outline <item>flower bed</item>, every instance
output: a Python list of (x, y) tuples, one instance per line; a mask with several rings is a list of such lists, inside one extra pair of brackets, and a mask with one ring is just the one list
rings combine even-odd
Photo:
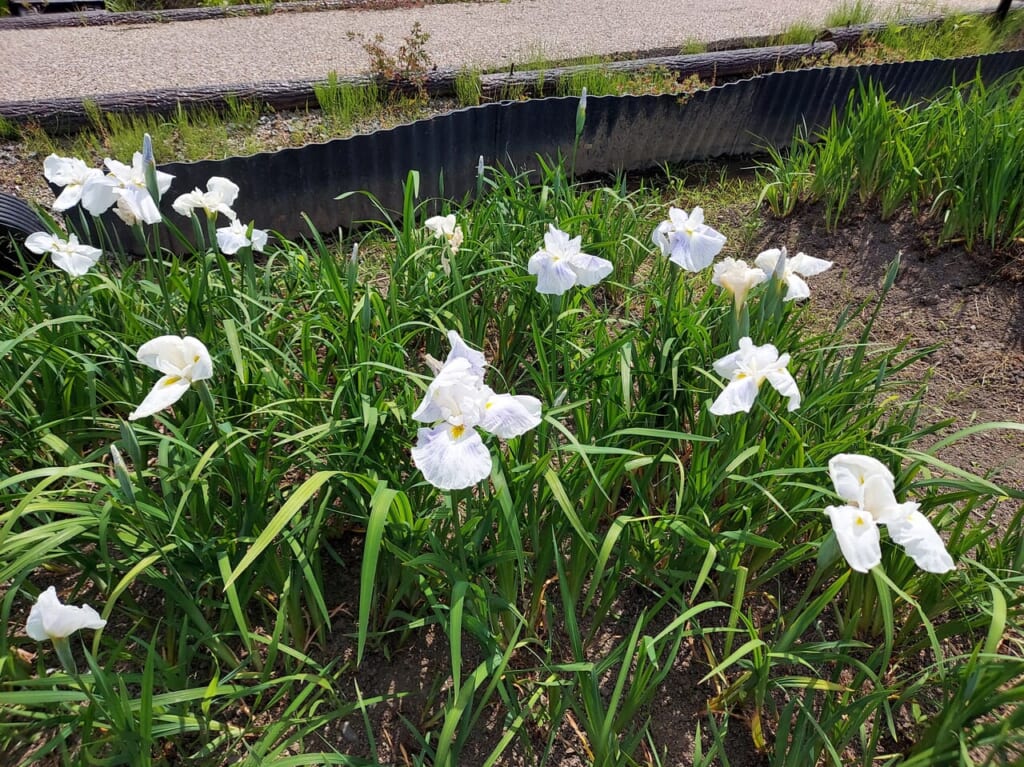
[[(576, 183), (564, 162), (542, 163), (538, 177), (475, 165), (476, 199), (463, 205), (423, 198), (416, 172), (403, 184), (398, 216), (335, 243), (271, 235), (265, 244), (240, 204), (259, 192), (221, 177), (185, 184), (159, 176), (153, 157), (141, 152), (131, 165), (109, 162), (105, 173), (60, 157), (46, 161), (69, 209), (79, 202), (92, 214), (112, 203), (151, 248), (137, 260), (102, 234), (103, 255), (81, 251), (61, 231), (32, 241), (50, 253), (15, 276), (2, 308), (10, 336), (0, 367), (6, 398), (0, 441), (10, 471), (0, 478), (0, 560), (5, 578), (2, 699), (15, 723), (5, 747), (22, 760), (63, 753), (72, 764), (100, 758), (140, 764), (183, 758), (218, 765), (244, 754), (261, 763), (359, 763), (424, 759), (436, 764), (619, 764), (652, 756), (680, 764), (727, 753), (731, 763), (838, 763), (900, 753), (905, 764), (942, 763), (966, 749), (1020, 749), (1018, 639), (1023, 513), (999, 505), (1023, 493), (944, 462), (937, 452), (985, 428), (940, 439), (902, 378), (933, 351), (874, 341), (875, 300), (821, 328), (816, 286), (837, 268), (791, 239), (754, 249), (744, 221), (732, 225), (682, 184), (666, 189)], [(579, 143), (591, 116), (578, 102), (566, 125)], [(671, 734), (659, 712), (695, 709), (702, 729), (674, 717)], [(74, 614), (97, 632), (84, 644), (64, 616)], [(96, 604), (99, 618), (46, 597), (50, 584), (63, 602)], [(394, 678), (410, 650), (422, 676)], [(884, 274), (883, 296), (898, 280), (899, 259)], [(49, 675), (51, 637), (64, 670)], [(171, 236), (188, 252), (184, 258), (163, 249)]]

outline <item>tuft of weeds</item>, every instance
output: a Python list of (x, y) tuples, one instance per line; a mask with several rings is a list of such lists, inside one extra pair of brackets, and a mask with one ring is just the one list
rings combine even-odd
[(953, 58), (997, 51), (1020, 40), (1024, 26), (1024, 11), (1013, 11), (1000, 25), (993, 25), (989, 18), (979, 14), (950, 16), (935, 25), (922, 26), (906, 25), (894, 22), (876, 36), (876, 42), (893, 58), (903, 60), (938, 58)]
[(585, 87), (589, 95), (619, 95), (648, 92), (676, 92), (680, 87), (678, 77), (672, 72), (664, 67), (652, 66), (633, 72), (627, 72), (612, 70), (602, 66), (600, 60), (594, 59), (581, 65), (587, 67), (559, 80), (556, 85), (556, 95), (581, 95)]
[(357, 84), (339, 81), (337, 73), (333, 71), (328, 74), (326, 83), (314, 85), (315, 95), (323, 116), (332, 130), (346, 130), (354, 123), (365, 118), (379, 110), (382, 104), (381, 87), (376, 83)]
[(381, 83), (390, 83), (400, 92), (410, 89), (420, 98), (426, 99), (426, 80), (433, 63), (426, 46), (430, 37), (417, 20), (398, 48), (392, 51), (381, 32), (368, 39), (350, 32), (349, 39), (359, 39), (364, 50), (368, 56), (370, 73)]
[(480, 79), (481, 70), (474, 68), (460, 70), (456, 76), (455, 87), (456, 98), (460, 106), (464, 107), (480, 105), (482, 96), (482, 91)]
[(700, 40), (692, 39), (684, 42), (679, 51), (681, 55), (690, 55), (703, 53), (707, 52), (708, 48), (707, 44)]
[(772, 38), (771, 45), (790, 45), (811, 43), (816, 39), (819, 32), (818, 28), (808, 23), (798, 22), (789, 26), (782, 32)]
[(824, 25), (827, 28), (853, 26), (867, 23), (875, 19), (879, 13), (871, 2), (863, 0), (845, 0), (836, 7), (829, 11), (825, 18)]
[(22, 137), (22, 130), (15, 124), (9, 120), (1, 116), (0, 117), (0, 139), (13, 140), (20, 140)]

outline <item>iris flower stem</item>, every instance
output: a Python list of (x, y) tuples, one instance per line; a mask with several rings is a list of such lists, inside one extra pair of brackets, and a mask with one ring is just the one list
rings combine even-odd
[[(113, 253), (117, 261), (119, 272), (122, 276), (127, 267), (127, 261), (125, 257), (125, 251), (121, 244), (113, 239), (99, 216), (91, 216), (93, 228), (95, 232), (95, 245), (106, 253)], [(90, 228), (85, 209), (79, 206), (78, 210), (80, 227), (80, 239), (85, 242), (93, 243), (93, 238), (89, 236)]]
[(52, 643), (63, 668), (67, 674), (74, 677), (78, 677), (78, 672), (76, 664), (70, 648), (70, 642), (68, 637), (56, 637), (52, 639)]
[(741, 338), (750, 336), (750, 322), (749, 311), (746, 300), (741, 303), (734, 303), (731, 328), (730, 349), (737, 349)]
[(75, 309), (74, 308), (77, 302), (77, 298), (73, 280), (72, 279), (70, 274), (62, 271), (65, 286), (69, 313), (74, 313)]
[(216, 419), (216, 406), (211, 392), (205, 380), (195, 381), (194, 385), (199, 393), (200, 399), (207, 414), (216, 439), (220, 432), (218, 423)]
[(160, 257), (159, 226), (152, 227), (154, 240), (152, 246), (141, 225), (137, 223), (132, 227), (138, 239), (144, 244), (146, 256), (161, 292), (165, 306), (166, 316), (174, 317), (173, 306), (167, 285), (164, 267)]
[(563, 296), (559, 294), (550, 295), (552, 338), (553, 342), (560, 351), (561, 361), (561, 380), (567, 384), (570, 374), (570, 358), (569, 349), (564, 338), (560, 337), (560, 319), (562, 311)]
[(878, 611), (877, 587), (872, 577), (858, 573), (852, 573), (849, 585), (849, 590), (844, 619), (848, 628), (852, 628), (854, 637), (865, 638), (872, 636), (873, 626)]
[(679, 295), (682, 291), (680, 284), (681, 279), (680, 275), (681, 269), (670, 264), (669, 266), (670, 272), (667, 293), (667, 302), (666, 309), (663, 313), (661, 339), (676, 338), (676, 316), (677, 308), (680, 304)]
[(217, 245), (216, 230), (216, 223), (215, 216), (206, 215), (205, 217), (206, 241), (205, 246), (209, 248), (215, 248)]
[(244, 246), (238, 250), (237, 255), (245, 282), (251, 295), (253, 296), (257, 295), (257, 282), (255, 265), (251, 246)]
[(460, 518), (459, 508), (460, 502), (464, 495), (463, 491), (453, 490), (449, 492), (449, 501), (454, 542), (458, 553), (459, 563), (461, 567), (461, 573), (463, 577), (469, 577), (469, 569), (466, 544), (462, 531), (462, 522)]

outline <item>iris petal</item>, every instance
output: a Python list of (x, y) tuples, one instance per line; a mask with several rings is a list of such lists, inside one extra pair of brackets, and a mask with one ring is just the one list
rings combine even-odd
[(928, 519), (915, 508), (917, 504), (913, 504), (914, 509), (904, 514), (898, 519), (889, 522), (887, 526), (889, 533), (893, 540), (904, 548), (906, 552), (923, 571), (934, 573), (944, 573), (954, 569), (954, 563), (947, 551), (941, 538)]
[(878, 527), (868, 515), (853, 506), (830, 506), (825, 509), (831, 520), (835, 534), (841, 550), (850, 567), (856, 571), (865, 573), (881, 562), (880, 535)]
[(170, 406), (179, 400), (190, 387), (190, 382), (186, 379), (172, 375), (165, 375), (159, 379), (150, 392), (139, 406), (127, 416), (129, 420), (136, 420), (156, 413)]
[(575, 274), (577, 284), (587, 288), (596, 284), (613, 272), (613, 264), (606, 259), (584, 253), (580, 253), (573, 256), (570, 260), (570, 267)]
[(749, 412), (756, 398), (758, 391), (757, 381), (752, 377), (744, 377), (729, 383), (723, 390), (710, 408), (710, 412), (716, 415), (728, 415), (740, 412)]
[(420, 428), (417, 434), (417, 443), (412, 449), (413, 461), (426, 480), (439, 489), (453, 490), (471, 487), (489, 476), (492, 464), (490, 452), (477, 432), (473, 428), (454, 427), (446, 423), (430, 428)]
[(541, 403), (537, 398), (526, 395), (495, 394), (487, 399), (480, 425), (483, 429), (504, 439), (517, 437), (538, 426), (541, 421)]

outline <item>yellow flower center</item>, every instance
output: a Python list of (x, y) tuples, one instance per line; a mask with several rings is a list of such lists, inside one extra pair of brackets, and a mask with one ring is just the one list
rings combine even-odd
[(461, 425), (451, 427), (451, 435), (453, 439), (459, 439), (465, 431), (465, 427)]

